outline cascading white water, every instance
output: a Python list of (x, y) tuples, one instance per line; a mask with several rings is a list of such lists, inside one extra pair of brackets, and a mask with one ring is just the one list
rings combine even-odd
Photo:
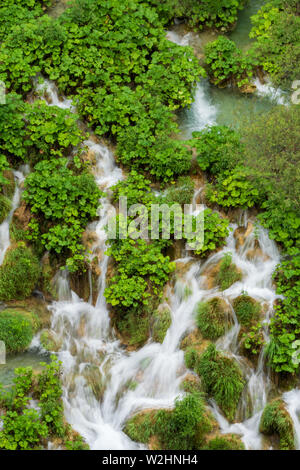
[(18, 171), (14, 171), (15, 189), (12, 201), (12, 206), (10, 211), (8, 215), (5, 219), (0, 226), (0, 265), (3, 263), (6, 252), (10, 245), (10, 225), (14, 212), (17, 208), (19, 206), (21, 194), (21, 186), (25, 178), (25, 175), (28, 171), (28, 166), (23, 166)]
[[(224, 249), (213, 255), (204, 263), (189, 256), (177, 260), (178, 278), (173, 288), (169, 286), (167, 305), (171, 311), (172, 323), (162, 344), (149, 340), (146, 345), (137, 351), (129, 352), (123, 348), (110, 325), (109, 313), (103, 296), (108, 260), (104, 254), (106, 237), (105, 227), (112, 207), (108, 198), (102, 198), (99, 213), (99, 223), (89, 225), (89, 229), (97, 234), (97, 240), (92, 248), (92, 257), (98, 256), (100, 272), (97, 301), (95, 307), (91, 301), (85, 302), (70, 290), (67, 273), (58, 274), (59, 300), (50, 306), (52, 313), (52, 328), (63, 342), (58, 358), (63, 362), (63, 396), (66, 418), (87, 441), (92, 449), (142, 449), (142, 445), (131, 441), (122, 431), (123, 425), (132, 414), (142, 409), (172, 407), (176, 397), (182, 394), (180, 385), (186, 374), (183, 351), (179, 348), (181, 339), (195, 327), (195, 308), (198, 302), (216, 296), (223, 298), (229, 303), (244, 291), (265, 305), (265, 334), (276, 296), (272, 282), (272, 273), (280, 258), (274, 242), (270, 241), (265, 230), (259, 228), (259, 235), (253, 231), (247, 236), (244, 244), (237, 249), (235, 239), (231, 232)], [(262, 355), (255, 370), (245, 363), (239, 355), (238, 340), (239, 325), (233, 311), (234, 325), (217, 344), (218, 348), (233, 357), (240, 363), (247, 380), (247, 389), (242, 401), (251, 401), (252, 415), (249, 419), (241, 402), (241, 411), (244, 421), (230, 425), (212, 400), (210, 406), (223, 432), (239, 433), (248, 449), (261, 449), (261, 439), (258, 430), (261, 413), (267, 399), (269, 382), (264, 370), (264, 361)], [(205, 286), (206, 269), (219, 261), (226, 252), (231, 252), (233, 261), (243, 273), (243, 279), (222, 293), (216, 288), (208, 290)], [(100, 188), (106, 190), (122, 177), (122, 172), (115, 165), (112, 153), (103, 145), (90, 140), (85, 143), (96, 158), (95, 177)], [(249, 252), (254, 246), (256, 236), (261, 250), (249, 259)], [(184, 273), (180, 276), (180, 267), (184, 264), (188, 265)], [(97, 393), (93, 388), (93, 382), (98, 388)], [(247, 224), (246, 214), (243, 224)], [(194, 199), (198, 197), (199, 188)]]
[(270, 82), (267, 82), (263, 84), (259, 79), (260, 78), (256, 78), (254, 82), (254, 84), (256, 87), (256, 94), (259, 96), (266, 97), (277, 104), (282, 105), (287, 105), (287, 95), (279, 88), (274, 88)]

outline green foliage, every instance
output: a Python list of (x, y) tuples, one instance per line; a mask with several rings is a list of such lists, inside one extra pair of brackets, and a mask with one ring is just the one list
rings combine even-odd
[(212, 126), (201, 131), (193, 133), (193, 139), (189, 141), (190, 146), (196, 149), (196, 155), (199, 166), (202, 171), (209, 171), (212, 175), (217, 175), (224, 172), (224, 171), (233, 169), (240, 157), (239, 154), (242, 153), (243, 148), (241, 143), (240, 136), (235, 130), (225, 126)]
[(7, 309), (0, 312), (0, 340), (4, 341), (8, 353), (16, 353), (24, 351), (30, 344), (36, 329), (36, 326), (34, 317), (27, 313), (11, 309)]
[(43, 363), (44, 369), (39, 375), (38, 380), (38, 391), (41, 413), (42, 420), (47, 423), (49, 433), (60, 437), (64, 437), (65, 433), (64, 419), (63, 416), (62, 389), (60, 381), (60, 369), (61, 363), (57, 360), (55, 356), (52, 356), (52, 360), (50, 364)]
[[(70, 426), (64, 424), (63, 409), (61, 396), (62, 390), (59, 378), (60, 374), (60, 364), (53, 355), (51, 364), (41, 364), (45, 369), (34, 378), (32, 367), (15, 369), (15, 374), (14, 385), (8, 394), (0, 396), (2, 410), (5, 414), (2, 414), (3, 426), (0, 432), (0, 448), (7, 450), (19, 450), (44, 449), (47, 444), (46, 438), (57, 439), (60, 444), (71, 450), (83, 450), (88, 448), (81, 437), (76, 433), (72, 432)], [(28, 409), (29, 401), (33, 395), (38, 402), (39, 410), (32, 409)]]
[[(210, 209), (204, 209), (204, 232), (203, 245), (199, 247), (199, 237), (203, 236), (200, 233), (198, 237), (189, 238), (188, 234), (185, 234), (186, 237), (190, 246), (195, 248), (194, 252), (196, 255), (205, 256), (211, 251), (213, 251), (225, 244), (225, 240), (229, 233), (228, 226), (230, 222), (226, 219), (222, 218), (218, 213), (214, 212)], [(194, 219), (193, 224), (193, 230), (197, 229), (196, 228), (196, 222)]]
[(36, 164), (32, 173), (27, 178), (25, 183), (26, 189), (23, 195), (24, 200), (30, 205), (31, 212), (37, 216), (28, 224), (31, 230), (27, 237), (31, 240), (37, 240), (48, 250), (67, 258), (67, 266), (70, 271), (76, 271), (84, 259), (83, 248), (81, 241), (81, 236), (89, 220), (95, 218), (101, 192), (96, 185), (94, 178), (90, 174), (83, 172), (79, 174), (67, 167), (68, 160), (64, 158), (44, 160)]
[(148, 305), (151, 294), (159, 298), (162, 292), (162, 288), (168, 279), (170, 273), (174, 271), (175, 267), (174, 263), (170, 262), (170, 257), (162, 255), (160, 242), (148, 244), (146, 240), (140, 239), (138, 240), (127, 239), (123, 240), (114, 240), (107, 253), (110, 256), (118, 263), (117, 268), (118, 273), (111, 279), (108, 286), (105, 291), (105, 295), (107, 302), (114, 306), (119, 306), (124, 312), (124, 308), (137, 310), (143, 306)]
[(291, 373), (295, 372), (299, 369), (297, 349), (298, 349), (300, 336), (299, 321), (300, 285), (300, 256), (296, 255), (287, 260), (282, 262), (278, 267), (274, 274), (277, 288), (276, 292), (280, 295), (284, 295), (284, 299), (279, 301), (275, 307), (275, 314), (270, 326), (271, 340), (267, 347), (266, 353), (269, 359), (270, 365), (274, 368), (276, 372), (287, 372)]
[(196, 322), (199, 329), (203, 337), (208, 339), (215, 340), (224, 335), (226, 330), (230, 325), (229, 313), (228, 310), (221, 299), (216, 297), (205, 302), (199, 302), (197, 306), (197, 315)]
[(198, 449), (203, 445), (205, 438), (205, 434), (211, 430), (211, 424), (205, 412), (205, 406), (202, 397), (197, 393), (186, 395), (182, 400), (177, 399), (175, 403), (175, 407), (173, 411), (162, 410), (158, 411), (155, 424), (156, 433), (162, 445), (163, 449), (170, 450), (191, 450)]
[(3, 431), (0, 431), (0, 448), (7, 450), (24, 450), (35, 449), (39, 447), (38, 445), (42, 439), (47, 437), (48, 433), (47, 425), (41, 422), (39, 414), (35, 409), (25, 409), (20, 416), (16, 411), (8, 411), (3, 419)]
[(251, 355), (255, 355), (256, 357), (259, 353), (260, 355), (261, 350), (265, 343), (260, 323), (257, 324), (252, 326), (251, 327), (249, 331), (249, 332), (243, 334), (242, 338), (243, 344), (244, 349)]
[(155, 423), (157, 412), (145, 413), (147, 412), (142, 412), (135, 415), (128, 420), (125, 426), (124, 431), (133, 441), (141, 442), (148, 445), (150, 439), (155, 433)]
[(225, 31), (231, 29), (232, 25), (237, 21), (238, 11), (243, 7), (244, 1), (242, 0), (208, 0), (204, 1), (186, 0), (150, 0), (151, 5), (153, 5), (157, 11), (161, 19), (167, 23), (176, 18), (180, 18), (185, 19), (189, 26), (201, 30), (205, 27), (210, 28), (216, 28)]
[(233, 307), (237, 316), (239, 322), (244, 326), (251, 326), (252, 322), (258, 319), (261, 313), (261, 306), (259, 302), (245, 294), (242, 295), (234, 299), (233, 303)]
[(222, 291), (227, 289), (233, 284), (241, 280), (242, 278), (242, 274), (238, 269), (232, 262), (232, 256), (230, 253), (226, 253), (222, 259), (216, 278), (216, 281)]
[(228, 208), (233, 207), (240, 207), (245, 209), (252, 207), (260, 201), (260, 195), (259, 191), (252, 182), (247, 179), (248, 173), (246, 169), (237, 167), (231, 172), (226, 170), (217, 180), (216, 184), (210, 185), (207, 190), (206, 195), (209, 201)]
[(244, 54), (236, 45), (233, 41), (223, 36), (219, 36), (216, 40), (209, 43), (205, 47), (205, 63), (207, 67), (209, 76), (212, 83), (221, 87), (226, 85), (228, 82), (235, 84), (240, 88), (249, 84), (250, 79), (253, 77), (253, 69), (256, 64), (253, 56), (248, 54)]
[(253, 26), (250, 37), (255, 38), (256, 42), (252, 47), (252, 52), (258, 59), (260, 64), (263, 68), (271, 77), (274, 84), (287, 88), (290, 88), (292, 81), (299, 79), (300, 70), (299, 66), (300, 52), (300, 20), (297, 2), (292, 1), (272, 0), (261, 7), (258, 13), (251, 18)]
[(3, 263), (0, 267), (0, 300), (6, 301), (26, 298), (30, 296), (38, 280), (40, 273), (40, 267), (38, 259), (32, 252), (23, 242), (19, 242), (16, 247), (10, 248), (7, 252)]
[(234, 419), (238, 403), (245, 384), (241, 371), (234, 359), (227, 357), (222, 353), (216, 350), (215, 344), (211, 344), (200, 357), (194, 352), (192, 357), (191, 350), (187, 356), (188, 366), (191, 364), (202, 380), (202, 383), (207, 394), (213, 397), (226, 416), (232, 422)]
[(261, 433), (269, 435), (278, 434), (280, 439), (280, 450), (295, 450), (294, 436), (294, 432), (293, 423), (291, 418), (289, 414), (285, 408), (284, 402), (280, 399), (275, 399), (266, 405), (261, 418), (260, 425), (259, 429)]

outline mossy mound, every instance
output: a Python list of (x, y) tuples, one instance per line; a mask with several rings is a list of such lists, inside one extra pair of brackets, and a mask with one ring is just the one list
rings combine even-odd
[(205, 450), (245, 450), (245, 446), (241, 440), (237, 435), (233, 434), (220, 434), (216, 436), (209, 440), (207, 446), (205, 446)]
[(172, 410), (146, 410), (141, 412), (130, 418), (125, 425), (124, 432), (133, 440), (147, 444), (153, 449), (160, 450), (194, 450), (201, 449), (205, 444), (207, 435), (214, 428), (215, 423), (210, 413), (206, 410), (203, 398), (199, 393), (190, 393), (182, 399), (176, 399), (175, 406)]
[(262, 310), (260, 303), (254, 299), (247, 295), (242, 295), (234, 299), (233, 303), (233, 307), (238, 319), (239, 323), (247, 328), (255, 323), (258, 320)]
[(267, 435), (277, 434), (279, 436), (280, 442), (279, 446), (281, 450), (295, 450), (294, 435), (294, 429), (292, 420), (290, 416), (285, 407), (283, 400), (279, 398), (277, 398), (268, 403), (265, 408), (262, 415), (259, 428), (260, 432)]
[(240, 270), (232, 262), (232, 258), (231, 254), (225, 254), (220, 264), (218, 273), (216, 277), (216, 283), (220, 288), (223, 291), (227, 289), (236, 282), (240, 281), (242, 278), (242, 274)]
[(9, 214), (10, 211), (12, 207), (12, 203), (10, 199), (9, 199), (5, 196), (1, 194), (0, 195), (0, 225), (4, 221)]
[(197, 305), (197, 313), (196, 322), (199, 329), (204, 338), (207, 339), (215, 340), (221, 336), (223, 336), (230, 326), (230, 310), (228, 306), (224, 300), (217, 297), (205, 302), (199, 302)]
[(196, 374), (189, 373), (180, 384), (180, 388), (184, 391), (188, 393), (192, 393), (196, 392), (200, 393), (203, 391), (200, 379)]
[(162, 344), (164, 340), (168, 329), (170, 328), (172, 321), (171, 314), (169, 309), (162, 309), (164, 310), (157, 309), (154, 313), (152, 319), (153, 322), (152, 333), (153, 340)]
[(30, 296), (36, 285), (40, 274), (40, 266), (37, 258), (27, 246), (23, 242), (19, 242), (15, 247), (10, 248), (7, 252), (3, 263), (0, 268), (0, 300), (5, 301), (24, 299)]
[(187, 367), (194, 369), (200, 377), (204, 389), (207, 394), (215, 399), (216, 402), (226, 416), (228, 420), (233, 421), (234, 420), (237, 408), (245, 383), (241, 370), (235, 360), (226, 356), (216, 349), (215, 345), (211, 343), (201, 356), (194, 348), (190, 348), (186, 351), (185, 358)]
[(22, 309), (17, 310), (11, 309), (6, 309), (0, 312), (0, 340), (5, 343), (7, 353), (18, 353), (27, 349), (31, 342), (34, 334), (37, 330), (39, 326), (39, 321), (37, 316), (33, 312)]

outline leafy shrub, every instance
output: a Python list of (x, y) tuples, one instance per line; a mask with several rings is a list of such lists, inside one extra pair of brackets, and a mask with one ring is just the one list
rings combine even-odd
[(227, 289), (233, 284), (241, 280), (242, 278), (242, 274), (238, 269), (232, 262), (232, 256), (230, 253), (226, 253), (222, 259), (216, 278), (216, 281), (222, 291)]
[(300, 38), (299, 32), (300, 22), (299, 13), (297, 9), (297, 2), (291, 1), (281, 1), (273, 0), (262, 6), (258, 13), (251, 18), (253, 26), (249, 36), (257, 40), (252, 47), (252, 53), (258, 58), (259, 62), (263, 68), (271, 77), (274, 84), (288, 88), (293, 81), (298, 79), (300, 71), (299, 66), (300, 50), (299, 46)]
[(240, 155), (243, 150), (239, 133), (231, 128), (224, 126), (212, 126), (201, 131), (193, 133), (193, 138), (189, 142), (190, 146), (196, 149), (197, 161), (201, 170), (204, 171), (208, 171), (214, 175), (222, 174), (227, 170), (232, 170), (240, 159)]
[(293, 373), (299, 369), (298, 361), (294, 361), (297, 356), (296, 348), (298, 348), (300, 336), (299, 323), (300, 282), (300, 256), (296, 255), (287, 260), (282, 262), (277, 268), (274, 274), (277, 286), (277, 293), (284, 296), (284, 299), (279, 301), (275, 307), (275, 314), (270, 326), (271, 340), (267, 347), (266, 353), (269, 358), (269, 362), (276, 372), (288, 372)]
[(7, 450), (24, 450), (35, 449), (39, 447), (38, 445), (42, 439), (48, 437), (48, 431), (46, 423), (42, 423), (38, 412), (33, 409), (25, 409), (20, 416), (16, 411), (8, 411), (3, 418), (3, 429), (0, 433), (0, 448)]
[(252, 207), (260, 201), (260, 195), (259, 191), (252, 182), (247, 179), (247, 171), (243, 168), (237, 168), (231, 172), (226, 171), (218, 178), (215, 185), (210, 185), (207, 191), (206, 195), (209, 201), (224, 207), (237, 207), (248, 208)]
[(254, 325), (250, 328), (249, 332), (243, 334), (242, 339), (243, 343), (243, 347), (248, 354), (256, 356), (256, 355), (260, 354), (261, 350), (265, 343), (260, 323), (256, 324), (258, 325)]
[[(210, 209), (204, 209), (204, 224), (203, 245), (202, 242), (202, 232), (193, 238), (190, 238), (188, 234), (185, 234), (186, 237), (190, 246), (190, 247), (194, 247), (194, 252), (196, 255), (205, 256), (211, 251), (213, 251), (225, 244), (225, 240), (229, 233), (228, 228), (229, 223), (227, 219), (222, 218), (218, 213), (214, 212)], [(197, 229), (196, 228), (196, 222), (194, 219), (193, 224), (193, 230)]]
[(280, 399), (275, 399), (266, 405), (261, 418), (259, 429), (261, 433), (269, 435), (272, 434), (278, 434), (280, 439), (280, 450), (291, 450), (295, 449), (294, 438), (294, 432), (293, 423), (291, 418), (289, 414), (285, 408), (284, 402)]
[(192, 180), (189, 176), (180, 176), (172, 186), (169, 186), (161, 197), (161, 202), (169, 204), (177, 203), (182, 205), (191, 203), (194, 193), (194, 184)]
[(218, 405), (222, 410), (227, 418), (231, 421), (234, 419), (238, 403), (245, 384), (241, 371), (234, 359), (231, 359), (222, 354), (221, 352), (217, 351), (215, 345), (211, 344), (201, 356), (196, 358), (194, 366), (195, 370), (200, 376), (204, 387), (207, 394), (213, 397)]
[(30, 344), (36, 329), (36, 319), (30, 314), (11, 309), (7, 309), (0, 312), (0, 340), (4, 341), (8, 353), (16, 353), (24, 351)]
[(205, 61), (211, 81), (218, 86), (224, 86), (229, 82), (236, 84), (240, 88), (248, 84), (253, 75), (254, 61), (253, 57), (243, 53), (236, 45), (233, 41), (223, 36), (219, 36), (216, 40), (209, 43), (205, 46)]
[(38, 377), (38, 392), (40, 404), (42, 420), (46, 422), (50, 433), (60, 437), (65, 436), (65, 432), (62, 397), (62, 389), (60, 381), (60, 369), (61, 363), (57, 360), (55, 356), (52, 356), (52, 360), (50, 364), (43, 363), (44, 369)]
[(256, 300), (252, 298), (244, 294), (234, 299), (233, 303), (233, 307), (237, 316), (239, 322), (244, 326), (250, 326), (253, 321), (258, 320), (259, 316), (261, 312), (261, 305)]
[(211, 424), (205, 412), (205, 406), (201, 395), (194, 393), (188, 395), (181, 400), (177, 399), (175, 403), (175, 407), (173, 411), (161, 410), (157, 412), (155, 426), (156, 433), (164, 449), (171, 450), (189, 450), (198, 449), (203, 445), (206, 433), (211, 430)]
[(10, 300), (23, 299), (30, 296), (38, 280), (40, 273), (40, 267), (38, 259), (32, 252), (23, 242), (19, 242), (16, 247), (10, 248), (7, 252), (3, 263), (0, 267), (0, 300), (6, 301)]
[(196, 322), (199, 329), (204, 338), (215, 340), (221, 336), (225, 334), (226, 329), (229, 327), (230, 323), (228, 308), (220, 298), (216, 297), (205, 302), (199, 302), (197, 306), (197, 315)]
[(37, 218), (30, 221), (28, 239), (39, 241), (46, 249), (67, 258), (67, 265), (70, 271), (76, 271), (84, 259), (81, 237), (88, 221), (95, 218), (101, 192), (97, 186), (92, 175), (85, 173), (77, 174), (67, 167), (68, 159), (62, 158), (40, 161), (35, 167), (33, 172), (27, 177), (25, 183), (26, 189), (23, 194), (24, 200), (30, 205), (31, 211)]

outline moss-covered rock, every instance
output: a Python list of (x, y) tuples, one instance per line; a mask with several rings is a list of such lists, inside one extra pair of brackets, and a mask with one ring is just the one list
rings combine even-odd
[(171, 325), (172, 321), (170, 310), (168, 308), (160, 309), (158, 308), (154, 313), (152, 317), (153, 326), (152, 327), (152, 336), (154, 341), (161, 343), (163, 343), (164, 339), (166, 335), (167, 331)]
[(278, 398), (268, 403), (265, 408), (262, 415), (259, 428), (260, 432), (267, 435), (271, 435), (276, 434), (279, 436), (280, 442), (279, 446), (281, 450), (291, 450), (295, 449), (294, 436), (294, 432), (293, 423), (291, 418), (288, 412), (282, 399)]
[(242, 372), (235, 360), (226, 356), (221, 352), (216, 349), (215, 345), (211, 344), (202, 355), (199, 355), (195, 349), (190, 348), (186, 351), (185, 358), (187, 367), (194, 369), (200, 377), (204, 389), (207, 394), (215, 399), (216, 402), (226, 416), (228, 420), (233, 421), (235, 417), (238, 405), (245, 383)]
[(37, 258), (27, 246), (23, 242), (19, 242), (15, 247), (10, 248), (7, 252), (3, 263), (0, 267), (0, 300), (7, 301), (15, 299), (23, 299), (29, 297), (36, 286), (40, 273), (40, 266)]
[(0, 195), (0, 225), (5, 220), (9, 213), (12, 207), (12, 203), (10, 199), (9, 199), (5, 196), (1, 194)]
[(204, 338), (214, 340), (225, 334), (226, 330), (228, 330), (231, 324), (231, 313), (230, 309), (225, 301), (220, 298), (216, 297), (205, 302), (199, 302), (196, 309), (197, 313), (196, 322), (199, 329)]
[(16, 310), (8, 308), (0, 312), (0, 340), (5, 343), (7, 353), (17, 353), (26, 350), (29, 346), (32, 340), (34, 334), (37, 330), (39, 326), (39, 321), (37, 316), (33, 312), (23, 309)]
[(228, 253), (224, 255), (224, 256), (219, 266), (219, 270), (216, 279), (216, 283), (220, 288), (223, 291), (229, 288), (233, 284), (241, 280), (242, 278), (242, 274), (240, 270), (236, 267), (234, 263), (232, 263), (232, 255)]
[(244, 294), (234, 299), (233, 303), (233, 307), (237, 316), (239, 323), (244, 326), (248, 327), (254, 324), (258, 320), (262, 310), (260, 303), (254, 299), (247, 295)]
[(180, 387), (183, 390), (188, 393), (192, 393), (197, 392), (199, 393), (203, 391), (200, 378), (195, 374), (190, 373), (185, 376), (185, 377), (183, 381), (181, 382)]
[(245, 446), (241, 440), (237, 435), (233, 434), (219, 434), (208, 440), (208, 442), (204, 449), (209, 450), (245, 450)]
[(141, 442), (145, 444), (149, 443), (150, 439), (155, 435), (155, 426), (158, 410), (150, 410), (144, 410), (136, 414), (128, 420), (123, 430), (132, 440), (137, 442)]

